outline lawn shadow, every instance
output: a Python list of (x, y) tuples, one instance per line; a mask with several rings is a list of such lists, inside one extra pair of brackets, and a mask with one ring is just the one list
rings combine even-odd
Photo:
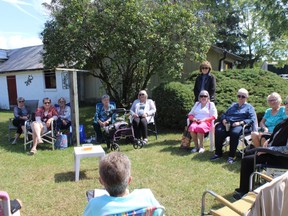
[(200, 154), (198, 153), (194, 153), (192, 158), (190, 159), (192, 160), (205, 161), (209, 161), (212, 163), (217, 164), (222, 164), (222, 166), (223, 168), (232, 172), (239, 173), (240, 171), (241, 163), (241, 159), (237, 158), (235, 162), (232, 164), (228, 164), (227, 162), (228, 156), (228, 152), (224, 152), (223, 155), (223, 157), (213, 161), (210, 161), (210, 158), (214, 155), (214, 152), (205, 151), (205, 152)]
[[(54, 175), (55, 183), (68, 182), (74, 182), (75, 180), (75, 172), (73, 171), (68, 171), (70, 172), (57, 173)], [(80, 170), (79, 176), (79, 180), (88, 179), (95, 179), (93, 178), (87, 177), (86, 172), (87, 171), (89, 170), (82, 170), (81, 172)]]

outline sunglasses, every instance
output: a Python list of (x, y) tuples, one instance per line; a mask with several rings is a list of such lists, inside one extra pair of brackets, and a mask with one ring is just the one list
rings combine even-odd
[(288, 105), (288, 101), (286, 101), (285, 100), (284, 105)]
[(44, 102), (45, 105), (50, 104), (52, 103), (50, 102)]
[(64, 103), (66, 101), (59, 101), (60, 103)]
[(209, 96), (205, 95), (200, 95), (200, 98), (207, 98)]
[(245, 99), (246, 97), (242, 95), (237, 95), (238, 98)]
[(141, 93), (140, 95), (139, 93), (139, 96), (143, 96), (145, 95)]
[(268, 102), (275, 102), (277, 100), (275, 99), (272, 99), (268, 100)]
[(200, 69), (210, 69), (207, 67), (203, 67)]
[(24, 103), (24, 101), (17, 101), (20, 103)]

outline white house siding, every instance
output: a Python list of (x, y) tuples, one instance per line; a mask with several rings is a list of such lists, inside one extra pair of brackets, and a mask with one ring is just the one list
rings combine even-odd
[(87, 101), (94, 102), (98, 99), (101, 98), (102, 95), (105, 94), (105, 91), (101, 82), (98, 78), (96, 78), (93, 76), (88, 74), (84, 74), (84, 93), (85, 97), (84, 100)]
[(0, 74), (0, 109), (9, 109), (9, 101), (8, 92), (7, 81), (6, 76), (1, 76)]
[[(27, 100), (32, 100), (39, 99), (39, 106), (43, 105), (42, 104), (42, 99), (46, 97), (51, 98), (53, 104), (57, 103), (60, 97), (64, 97), (68, 103), (70, 100), (70, 96), (69, 89), (63, 89), (62, 82), (63, 75), (67, 72), (56, 72), (56, 89), (45, 89), (44, 75), (42, 70), (38, 70), (40, 71), (21, 72), (5, 74), (5, 75), (0, 75), (1, 94), (0, 97), (1, 98), (0, 107), (2, 109), (9, 109), (10, 105), (9, 103), (7, 86), (6, 75), (12, 75), (16, 75), (17, 93), (18, 97), (23, 97)], [(30, 83), (27, 83), (30, 74), (33, 78)]]

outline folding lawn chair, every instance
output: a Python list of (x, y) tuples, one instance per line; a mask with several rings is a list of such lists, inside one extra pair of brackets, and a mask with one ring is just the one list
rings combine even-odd
[(0, 216), (20, 216), (20, 210), (17, 210), (15, 213), (11, 214), (10, 198), (9, 197), (8, 193), (4, 191), (0, 191)]
[[(54, 150), (54, 144), (56, 140), (55, 123), (55, 122), (53, 119), (51, 122), (51, 126), (50, 130), (48, 129), (45, 133), (41, 134), (41, 137), (44, 142), (52, 145), (52, 149)], [(33, 121), (26, 121), (25, 124), (24, 141), (24, 149), (26, 152), (26, 146), (29, 145), (31, 146), (33, 142), (32, 135), (32, 131), (30, 126), (32, 122)]]
[[(157, 110), (154, 115), (150, 116), (147, 117), (148, 127), (148, 132), (150, 132), (154, 134), (155, 134), (156, 140), (158, 139), (158, 132), (156, 123), (157, 117)], [(156, 104), (155, 101), (153, 101), (155, 106), (156, 108)]]
[[(25, 106), (29, 109), (31, 113), (30, 118), (31, 120), (34, 117), (36, 109), (38, 106), (38, 104), (39, 100), (25, 100)], [(10, 118), (9, 120), (8, 131), (8, 138), (10, 142), (11, 138), (11, 131), (16, 131), (17, 129), (18, 128), (14, 126), (13, 123), (12, 124), (14, 118)]]
[[(236, 216), (240, 215), (243, 216), (274, 215), (281, 216), (288, 215), (288, 172), (274, 179), (261, 173), (255, 172), (250, 177), (250, 192), (248, 193), (239, 200), (232, 203), (227, 200), (223, 197), (210, 190), (207, 190), (203, 193), (202, 198), (201, 215), (226, 216)], [(225, 206), (216, 210), (212, 209), (211, 208), (209, 212), (205, 212), (205, 200), (206, 194), (211, 194), (218, 201)], [(259, 175), (263, 178), (269, 182), (253, 191), (251, 191), (252, 187), (252, 179), (255, 174)]]

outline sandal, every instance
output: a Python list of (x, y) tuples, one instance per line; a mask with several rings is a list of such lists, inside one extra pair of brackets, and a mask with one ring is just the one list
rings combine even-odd
[(29, 155), (33, 156), (32, 155), (36, 154), (37, 150), (33, 150), (33, 148), (29, 153)]

